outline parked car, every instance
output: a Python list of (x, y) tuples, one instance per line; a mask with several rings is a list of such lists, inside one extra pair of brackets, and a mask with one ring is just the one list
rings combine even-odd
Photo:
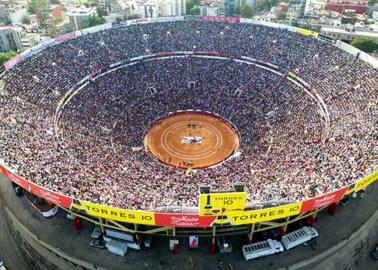
[(376, 248), (375, 249), (375, 251), (374, 249), (370, 255), (373, 260), (377, 260), (378, 262), (378, 244)]
[(90, 241), (90, 246), (93, 247), (101, 249), (105, 249), (106, 247), (106, 242), (104, 240), (100, 239), (94, 239)]
[(0, 270), (6, 270), (6, 268), (3, 261), (0, 259)]
[(23, 189), (18, 185), (12, 182), (12, 185), (17, 196), (19, 197), (23, 196)]

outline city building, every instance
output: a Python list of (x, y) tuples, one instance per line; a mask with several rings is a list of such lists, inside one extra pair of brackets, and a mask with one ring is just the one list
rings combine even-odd
[(289, 0), (288, 3), (289, 9), (288, 7), (288, 12), (289, 14), (289, 10), (294, 19), (301, 18), (304, 16), (306, 4), (307, 1), (305, 0)]
[(322, 10), (324, 10), (325, 4), (325, 0), (307, 0), (306, 3), (304, 13), (305, 16), (320, 16)]
[(108, 13), (111, 13), (117, 10), (119, 6), (118, 1), (116, 0), (98, 0), (98, 5), (100, 8)]
[(348, 41), (348, 42), (352, 41), (356, 38), (358, 37), (369, 38), (374, 40), (378, 43), (378, 32), (374, 31), (370, 31), (367, 29), (360, 29), (356, 30), (353, 28), (350, 29), (333, 27), (322, 27), (321, 30), (321, 34), (332, 38), (337, 40)]
[(373, 11), (372, 16), (373, 19), (378, 22), (378, 11)]
[(207, 7), (206, 11), (206, 15), (209, 16), (218, 16), (219, 14), (219, 7)]
[(238, 2), (236, 6), (245, 5), (243, 4), (248, 5), (252, 7), (255, 6), (257, 1), (255, 0), (237, 0)]
[(282, 13), (283, 14), (287, 14), (288, 8), (288, 4), (283, 2), (280, 2), (276, 8), (275, 6), (276, 19), (280, 17)]
[(10, 27), (0, 27), (0, 52), (4, 52), (12, 50), (14, 51), (18, 51), (22, 49), (22, 44), (21, 39), (18, 32), (16, 31)]
[(368, 5), (368, 0), (326, 0), (325, 9), (326, 10), (331, 11), (335, 11), (344, 14), (346, 10), (354, 10), (358, 14), (363, 14), (367, 11)]
[(302, 9), (300, 5), (291, 5), (290, 7), (289, 5), (286, 16), (286, 20), (291, 23), (292, 22), (297, 20), (302, 17), (301, 16), (302, 12), (301, 14)]
[(157, 18), (158, 16), (158, 7), (156, 2), (154, 1), (149, 1), (151, 2), (144, 3), (140, 5), (136, 8), (138, 8), (137, 14), (144, 18)]
[(177, 16), (186, 15), (186, 4), (185, 0), (159, 0), (157, 4), (158, 16)]
[(8, 24), (10, 23), (10, 19), (7, 12), (5, 5), (2, 5), (1, 3), (0, 8), (0, 24)]
[(55, 21), (59, 21), (63, 20), (63, 9), (62, 5), (58, 4), (56, 5), (51, 5), (49, 6), (47, 11), (50, 18)]
[(186, 4), (185, 0), (170, 0), (166, 1), (166, 8), (167, 16), (175, 16), (186, 15)]
[(90, 26), (90, 18), (91, 16), (96, 15), (96, 11), (94, 8), (90, 8), (80, 7), (81, 8), (76, 8), (69, 11), (67, 13), (71, 27), (75, 30), (78, 30), (86, 28)]
[(235, 9), (237, 5), (236, 4), (235, 0), (224, 0), (224, 16), (230, 16), (230, 17), (234, 16)]

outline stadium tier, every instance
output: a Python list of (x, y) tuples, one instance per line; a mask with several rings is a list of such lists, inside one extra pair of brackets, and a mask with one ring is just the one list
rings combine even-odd
[[(318, 39), (316, 34), (283, 27), (241, 22), (235, 19), (187, 18), (180, 17), (158, 22), (130, 21), (125, 25), (107, 25), (61, 36), (6, 63), (0, 93), (0, 154), (3, 173), (22, 187), (67, 209), (76, 208), (91, 214), (128, 222), (129, 213), (141, 216), (133, 222), (160, 226), (154, 213), (174, 211), (204, 217), (202, 227), (209, 226), (220, 213), (232, 224), (244, 224), (296, 215), (337, 202), (346, 194), (363, 189), (378, 178), (377, 169), (378, 70), (332, 44)], [(196, 163), (207, 154), (221, 153), (221, 141), (229, 135), (226, 126), (215, 130), (211, 120), (184, 120), (167, 135), (168, 140), (157, 145), (166, 149), (152, 153), (144, 142), (149, 130), (163, 119), (178, 112), (201, 112), (221, 118), (235, 128), (236, 146), (227, 152), (222, 162), (205, 168)], [(206, 209), (211, 200), (229, 202), (232, 207), (218, 205)], [(266, 206), (272, 207), (268, 214), (260, 214)], [(192, 151), (189, 159), (185, 158), (185, 151)], [(199, 192), (204, 187), (208, 192)]]

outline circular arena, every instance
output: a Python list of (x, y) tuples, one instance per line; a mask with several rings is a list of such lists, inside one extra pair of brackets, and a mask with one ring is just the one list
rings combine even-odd
[(225, 160), (237, 151), (239, 143), (239, 137), (236, 130), (226, 121), (219, 116), (208, 113), (189, 111), (183, 111), (174, 113), (154, 124), (144, 138), (145, 150), (151, 153), (165, 164), (178, 168), (189, 169), (188, 173), (193, 169), (206, 168), (217, 165)]
[[(377, 179), (378, 69), (313, 34), (304, 35), (295, 29), (227, 19), (220, 20), (172, 18), (159, 22), (131, 21), (126, 25), (115, 25), (63, 35), (8, 62), (1, 76), (2, 83), (0, 101), (0, 154), (3, 173), (20, 186), (67, 209), (77, 209), (90, 215), (149, 225), (163, 225), (153, 213), (186, 213), (195, 216), (216, 218), (220, 224), (237, 225), (297, 215), (338, 202), (343, 196), (363, 189)], [(280, 211), (270, 211), (270, 215), (257, 217), (247, 212), (280, 207)], [(140, 217), (133, 219), (121, 213), (132, 213)], [(185, 221), (181, 227), (189, 227), (193, 224)], [(215, 205), (217, 198), (226, 206)], [(211, 227), (212, 221), (198, 226)]]

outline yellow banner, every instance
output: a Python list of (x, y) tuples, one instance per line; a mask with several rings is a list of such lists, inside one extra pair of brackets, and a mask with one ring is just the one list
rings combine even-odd
[(288, 76), (292, 78), (297, 80), (298, 78), (296, 74), (290, 71), (288, 72)]
[(230, 212), (227, 216), (229, 220), (232, 225), (239, 225), (257, 223), (264, 222), (287, 217), (300, 214), (301, 208), (301, 202), (276, 207), (257, 210), (247, 211), (238, 211)]
[(154, 213), (139, 211), (126, 210), (104, 206), (96, 204), (91, 203), (86, 201), (80, 201), (81, 205), (73, 204), (72, 207), (80, 210), (84, 210), (87, 214), (91, 216), (98, 217), (115, 220), (128, 223), (134, 223), (148, 225), (155, 225), (155, 217)]
[(378, 171), (376, 171), (371, 174), (357, 182), (354, 190), (357, 191), (358, 191), (365, 188), (370, 185), (374, 182), (378, 180)]
[(67, 99), (67, 96), (64, 96), (59, 102), (59, 103), (62, 107), (65, 103)]
[(308, 30), (306, 29), (300, 28), (296, 31), (300, 34), (306, 36), (312, 36), (316, 38), (320, 37), (319, 36), (319, 33)]
[(219, 215), (223, 213), (230, 211), (240, 210), (240, 211), (244, 210), (246, 204), (247, 192), (231, 192), (229, 193), (220, 193), (200, 194), (199, 213), (200, 216), (210, 216)]

